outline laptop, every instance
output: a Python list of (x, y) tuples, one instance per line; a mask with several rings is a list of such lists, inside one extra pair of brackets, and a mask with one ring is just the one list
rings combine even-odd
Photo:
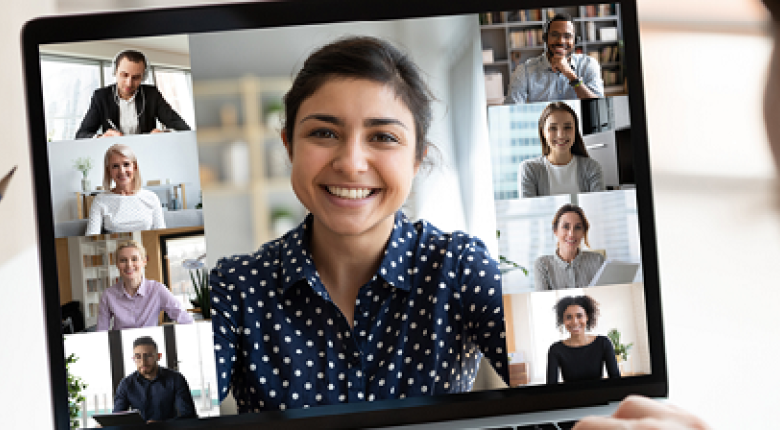
[[(572, 0), (476, 1), (405, 0), (392, 2), (328, 1), (236, 4), (39, 18), (28, 23), (22, 33), (30, 142), (32, 152), (54, 420), (58, 429), (70, 428), (69, 397), (77, 377), (75, 427), (96, 427), (95, 415), (123, 412), (115, 400), (128, 378), (164, 368), (186, 381), (173, 413), (191, 409), (197, 417), (167, 422), (165, 428), (380, 428), (565, 428), (587, 414), (607, 414), (628, 393), (665, 398), (668, 390), (636, 4), (635, 0), (598, 4)], [(461, 231), (480, 240), (500, 271), (499, 319), (483, 334), (499, 338), (496, 350), (473, 349), (476, 364), (458, 371), (439, 367), (426, 375), (469, 379), (469, 383), (425, 393), (403, 380), (412, 395), (389, 394), (376, 398), (369, 387), (362, 397), (352, 397), (348, 383), (335, 374), (323, 383), (348, 399), (290, 408), (278, 398), (296, 399), (321, 377), (314, 373), (298, 385), (271, 370), (242, 378), (223, 375), (233, 359), (243, 372), (259, 372), (263, 365), (219, 353), (230, 345), (220, 343), (222, 305), (209, 292), (221, 287), (209, 274), (223, 256), (246, 255), (297, 227), (309, 214), (290, 186), (291, 164), (280, 135), (285, 95), (306, 58), (323, 45), (357, 35), (380, 39), (406, 53), (419, 68), (434, 97), (430, 136), (438, 151), (434, 167), (418, 175), (402, 210), (411, 222), (422, 219), (445, 232)], [(572, 334), (561, 321), (567, 309), (586, 306), (582, 300), (600, 307), (598, 322), (587, 331), (592, 344), (617, 352), (582, 381), (568, 375), (566, 365), (551, 367), (552, 354)], [(592, 282), (605, 260), (641, 261), (642, 271), (625, 283)], [(153, 295), (165, 298), (164, 312), (119, 311), (116, 306)], [(142, 260), (143, 282), (136, 292), (123, 290), (131, 259)], [(136, 187), (128, 200), (115, 196), (125, 159)], [(411, 359), (414, 342), (401, 343), (397, 355)], [(559, 124), (572, 142), (554, 137), (551, 124)], [(305, 367), (310, 363), (282, 354), (290, 365)], [(265, 340), (241, 346), (246, 357)], [(152, 339), (157, 355), (136, 350), (149, 346)], [(561, 288), (564, 279), (573, 279), (575, 290)], [(258, 323), (259, 332), (269, 334), (275, 327)], [(393, 369), (379, 366), (367, 379)], [(279, 391), (263, 391), (265, 384), (279, 384)], [(562, 147), (544, 147), (548, 138)], [(580, 303), (556, 310), (575, 298)], [(145, 215), (129, 216), (126, 207)], [(371, 339), (362, 348), (378, 348)], [(324, 318), (315, 329), (329, 325)]]

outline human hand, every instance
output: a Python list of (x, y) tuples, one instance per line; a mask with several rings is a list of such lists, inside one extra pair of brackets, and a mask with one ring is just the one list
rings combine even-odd
[(160, 133), (164, 132), (163, 131), (156, 128), (152, 130), (151, 129), (150, 134)]
[(117, 130), (112, 128), (113, 129), (109, 129), (100, 136), (101, 137), (117, 137), (124, 136), (122, 135), (124, 134)]
[(551, 67), (554, 72), (559, 72), (565, 76), (570, 80), (576, 79), (577, 78), (576, 74), (570, 65), (565, 55), (561, 53), (554, 52), (550, 60)]
[(711, 428), (699, 418), (680, 408), (669, 404), (665, 404), (642, 396), (632, 395), (625, 398), (611, 417), (587, 417), (581, 420), (574, 426), (573, 430), (589, 430), (593, 429), (606, 430), (614, 429), (619, 430), (647, 430), (656, 429), (679, 430), (707, 430)]

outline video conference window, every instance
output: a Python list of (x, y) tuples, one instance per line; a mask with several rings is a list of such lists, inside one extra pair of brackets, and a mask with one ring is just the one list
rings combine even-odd
[(526, 9), (484, 13), (480, 15), (481, 32), (487, 101), (492, 105), (597, 98), (626, 94), (625, 71), (622, 55), (622, 29), (619, 4), (612, 3), (573, 7)]
[[(609, 356), (588, 368), (588, 378), (622, 377), (649, 372), (627, 96), (601, 98), (575, 97), (501, 106), (491, 96), (490, 71), (511, 75), (510, 57), (530, 60), (544, 54), (544, 47), (518, 48), (520, 31), (540, 30), (544, 11), (305, 26), (158, 38), (170, 47), (188, 46), (177, 63), (151, 60), (155, 90), (191, 130), (128, 135), (121, 119), (99, 118), (99, 126), (83, 139), (74, 139), (110, 75), (120, 82), (108, 104), (120, 108), (124, 95), (141, 94), (141, 81), (128, 81), (113, 56), (130, 49), (158, 58), (144, 39), (53, 47), (80, 59), (90, 76), (57, 83), (44, 77), (44, 98), (60, 85), (74, 92), (68, 128), (49, 144), (59, 280), (67, 335), (65, 351), (98, 366), (69, 368), (89, 384), (80, 418), (93, 427), (107, 414), (137, 407), (124, 395), (127, 384), (145, 384), (151, 372), (159, 372), (182, 388), (180, 397), (160, 392), (168, 407), (140, 412), (141, 419), (206, 416), (433, 395), (573, 380), (565, 358), (546, 355), (556, 341), (567, 347), (593, 343)], [(555, 9), (573, 14), (577, 32), (599, 34), (572, 44), (586, 55), (621, 45), (609, 36), (619, 25), (619, 7)], [(586, 295), (599, 303), (602, 316), (581, 328), (557, 324), (553, 304), (567, 297)], [(345, 253), (376, 258), (350, 268), (348, 279), (333, 270), (342, 264), (328, 257)], [(303, 66), (327, 76), (315, 88), (298, 96)], [(436, 146), (433, 167), (425, 166), (421, 133)], [(600, 80), (616, 69), (622, 83), (622, 64), (597, 63)], [(503, 38), (504, 53), (489, 61), (484, 47)], [(355, 71), (388, 69), (391, 82)], [(523, 180), (526, 163), (534, 163), (533, 183)], [(344, 238), (370, 237), (359, 250)], [(253, 56), (224, 46), (251, 46)], [(321, 72), (346, 66), (355, 74)], [(596, 10), (607, 14), (600, 21), (587, 18)], [(562, 174), (549, 173), (561, 164), (571, 166)], [(487, 16), (504, 20), (502, 25), (486, 22)], [(612, 328), (622, 333), (622, 340), (612, 340)], [(381, 65), (371, 59), (391, 58)]]

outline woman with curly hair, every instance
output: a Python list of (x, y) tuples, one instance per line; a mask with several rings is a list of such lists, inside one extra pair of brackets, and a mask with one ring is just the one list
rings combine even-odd
[(606, 336), (596, 336), (585, 333), (596, 326), (599, 314), (599, 307), (597, 301), (585, 295), (573, 297), (565, 297), (558, 301), (554, 307), (558, 329), (564, 327), (569, 333), (569, 338), (555, 343), (551, 346), (548, 352), (547, 375), (547, 384), (558, 384), (559, 369), (564, 382), (602, 380), (604, 365), (609, 378), (621, 378), (612, 344)]

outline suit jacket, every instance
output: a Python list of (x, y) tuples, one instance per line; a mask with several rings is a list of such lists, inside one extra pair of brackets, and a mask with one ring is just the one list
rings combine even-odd
[[(186, 123), (169, 105), (155, 86), (147, 85), (141, 85), (136, 95), (135, 103), (139, 116), (139, 134), (151, 132), (156, 126), (157, 119), (168, 128), (182, 131), (191, 129)], [(89, 108), (76, 134), (76, 138), (93, 138), (101, 129), (105, 131), (114, 128), (108, 123), (108, 118), (119, 127), (119, 107), (115, 99), (116, 85), (114, 84), (109, 86), (97, 89), (93, 94)]]

